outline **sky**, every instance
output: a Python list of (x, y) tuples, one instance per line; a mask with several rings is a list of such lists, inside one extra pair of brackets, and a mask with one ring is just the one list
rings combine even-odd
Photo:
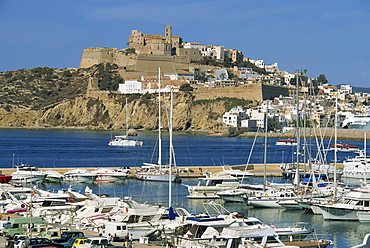
[(24, 68), (28, 69), (43, 66), (60, 69), (72, 67), (78, 68), (84, 48), (92, 47), (127, 48), (128, 37), (132, 30), (138, 30), (145, 34), (164, 34), (166, 25), (170, 24), (174, 35), (181, 37), (185, 42), (197, 42), (209, 45), (216, 45), (241, 51), (247, 58), (264, 60), (266, 64), (278, 63), (280, 69), (293, 73), (297, 70), (307, 70), (307, 75), (313, 79), (324, 73), (330, 85), (348, 84), (360, 87), (370, 87), (368, 73), (370, 69), (370, 0), (310, 0), (306, 1), (292, 0), (197, 0), (180, 1), (166, 0), (76, 0), (53, 1), (47, 0), (0, 0), (0, 71), (12, 71)]

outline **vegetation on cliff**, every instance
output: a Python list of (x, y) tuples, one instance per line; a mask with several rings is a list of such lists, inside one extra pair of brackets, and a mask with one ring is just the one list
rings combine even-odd
[[(119, 73), (119, 68), (113, 64), (99, 64), (86, 69), (55, 69), (44, 67), (5, 72), (0, 72), (1, 97), (0, 106), (0, 127), (72, 127), (92, 129), (125, 129), (126, 121), (126, 108), (129, 114), (129, 126), (137, 129), (154, 130), (158, 128), (158, 98), (156, 94), (136, 94), (124, 95), (116, 92), (119, 83), (123, 81)], [(247, 106), (253, 103), (244, 100), (233, 98), (219, 98), (212, 100), (195, 100), (192, 91), (183, 91), (175, 94), (174, 105), (174, 130), (206, 130), (212, 132), (221, 132), (223, 128), (222, 117), (223, 113), (236, 106)], [(87, 97), (86, 93), (89, 81), (92, 76), (98, 79), (98, 89), (103, 93), (95, 97)], [(163, 94), (162, 103), (164, 120), (162, 122), (165, 128), (168, 122), (169, 102), (169, 94)], [(128, 102), (126, 106), (126, 97)]]

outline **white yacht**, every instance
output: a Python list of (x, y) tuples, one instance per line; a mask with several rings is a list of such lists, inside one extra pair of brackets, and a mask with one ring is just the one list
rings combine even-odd
[(223, 167), (222, 165), (223, 172), (239, 179), (244, 179), (249, 178), (254, 176), (254, 174), (249, 171), (245, 170), (244, 171), (236, 169), (234, 169), (228, 165), (224, 165)]
[(98, 176), (97, 174), (90, 172), (85, 169), (73, 169), (75, 170), (70, 170), (65, 173), (64, 174), (64, 180), (67, 181), (85, 183), (93, 183), (96, 179)]
[(288, 138), (289, 139), (280, 139), (276, 141), (275, 145), (284, 146), (295, 146), (297, 145), (297, 141), (296, 139), (292, 139)]
[(64, 179), (64, 175), (59, 173), (58, 171), (50, 170), (46, 171), (45, 170), (46, 177), (44, 181), (50, 183), (59, 183)]
[(230, 189), (234, 189), (238, 187), (240, 183), (237, 178), (231, 176), (227, 174), (221, 173), (211, 174), (213, 173), (206, 173), (206, 177), (198, 179), (197, 185), (183, 185), (187, 187), (189, 194), (187, 197), (193, 199), (214, 199), (221, 198), (217, 194), (218, 192)]
[(366, 156), (364, 152), (365, 151), (358, 151), (359, 155), (358, 155), (353, 158), (347, 158), (347, 159), (343, 161), (343, 172), (342, 177), (349, 178), (362, 178), (360, 179), (366, 178), (370, 178), (370, 156)]
[(115, 136), (115, 138), (110, 140), (108, 144), (110, 146), (117, 146), (121, 147), (134, 146), (142, 146), (143, 144), (143, 142), (135, 140), (131, 140), (127, 139), (127, 135), (118, 135), (120, 136)]
[(39, 171), (37, 167), (25, 165), (26, 164), (21, 164), (20, 166), (16, 166), (16, 171), (11, 174), (12, 177), (11, 182), (16, 183), (34, 183), (32, 184), (42, 183), (46, 177), (46, 174), (41, 171)]
[(117, 182), (121, 181), (121, 182), (126, 179), (128, 175), (126, 172), (114, 170), (115, 169), (105, 168), (97, 168), (91, 173), (95, 173), (97, 176), (98, 177), (94, 180), (97, 182)]
[(331, 204), (320, 204), (316, 205), (321, 209), (321, 211), (325, 220), (334, 220), (349, 221), (347, 220), (355, 221), (359, 221), (359, 214), (366, 213), (370, 211), (370, 185), (366, 185), (363, 187), (358, 189), (354, 189), (349, 192), (339, 201), (335, 203)]

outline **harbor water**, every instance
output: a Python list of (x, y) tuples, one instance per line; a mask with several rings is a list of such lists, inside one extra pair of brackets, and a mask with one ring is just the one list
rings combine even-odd
[[(112, 136), (121, 134), (103, 131), (69, 130), (36, 130), (14, 129), (0, 129), (0, 168), (12, 168), (15, 164), (25, 163), (42, 168), (118, 167), (125, 166), (136, 167), (141, 166), (143, 162), (156, 162), (158, 152), (154, 149), (157, 145), (157, 132), (139, 132), (138, 137), (130, 137), (144, 142), (142, 147), (111, 147), (107, 145)], [(213, 137), (200, 134), (183, 132), (174, 134), (173, 141), (177, 166), (184, 167), (193, 166), (197, 167), (228, 164), (233, 165), (245, 164), (250, 157), (249, 163), (264, 163), (265, 138), (257, 138), (254, 143), (254, 138), (242, 137)], [(304, 213), (299, 210), (271, 209), (254, 209), (240, 203), (223, 204), (228, 210), (241, 212), (248, 216), (257, 217), (266, 223), (278, 226), (300, 222), (307, 222), (311, 224), (319, 238), (331, 239), (334, 243), (333, 247), (349, 247), (361, 243), (366, 233), (370, 233), (370, 224), (356, 222), (334, 221), (325, 221), (322, 216)], [(131, 179), (120, 183), (92, 184), (72, 184), (74, 190), (84, 192), (86, 186), (90, 187), (96, 194), (122, 197), (129, 196), (141, 203), (148, 203), (169, 206), (169, 183), (148, 182)], [(172, 207), (186, 207), (190, 212), (197, 213), (204, 212), (203, 200), (187, 199), (187, 189), (183, 184), (196, 184), (197, 180), (193, 179), (186, 179), (180, 184), (172, 184)], [(288, 162), (295, 159), (295, 147), (274, 146), (277, 138), (268, 138), (267, 147), (267, 163), (275, 163)], [(40, 188), (50, 190), (67, 189), (70, 184), (40, 184)], [(162, 161), (168, 161), (168, 134), (164, 133), (163, 138), (163, 156)], [(353, 152), (338, 153), (339, 162), (346, 158), (356, 156)], [(346, 143), (364, 148), (363, 142), (357, 141), (342, 141)], [(327, 152), (326, 162), (333, 162), (333, 152)], [(280, 177), (274, 177), (267, 180), (275, 182), (286, 182)], [(252, 182), (261, 183), (264, 178), (251, 178)], [(350, 184), (357, 184), (355, 180)], [(330, 141), (323, 142), (328, 145)]]

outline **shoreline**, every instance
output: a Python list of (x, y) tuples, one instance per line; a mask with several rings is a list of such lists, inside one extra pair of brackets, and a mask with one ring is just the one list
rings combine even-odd
[[(370, 141), (370, 130), (358, 129), (337, 129), (337, 139), (342, 140), (363, 141), (366, 133), (366, 141)], [(327, 139), (334, 140), (334, 128), (312, 128), (314, 129), (307, 128), (305, 129), (301, 128), (300, 130), (302, 139), (305, 135), (308, 138)], [(220, 132), (215, 132), (211, 130), (188, 130), (178, 131), (174, 130), (174, 132), (181, 133), (189, 133), (200, 134), (208, 136), (221, 137), (219, 136), (232, 138), (239, 137), (264, 137), (266, 133), (260, 132), (245, 132), (240, 134), (236, 136), (227, 136)], [(107, 129), (94, 129), (83, 127), (65, 127), (61, 126), (53, 127), (39, 127), (32, 126), (26, 127), (6, 127), (0, 126), (0, 129), (10, 129), (43, 130), (75, 130), (98, 131), (126, 131), (122, 129), (113, 130)], [(276, 133), (272, 132), (268, 133), (268, 138), (295, 138), (296, 130), (292, 130), (282, 133)], [(143, 132), (155, 132), (158, 130), (145, 130), (137, 129), (138, 133)]]

